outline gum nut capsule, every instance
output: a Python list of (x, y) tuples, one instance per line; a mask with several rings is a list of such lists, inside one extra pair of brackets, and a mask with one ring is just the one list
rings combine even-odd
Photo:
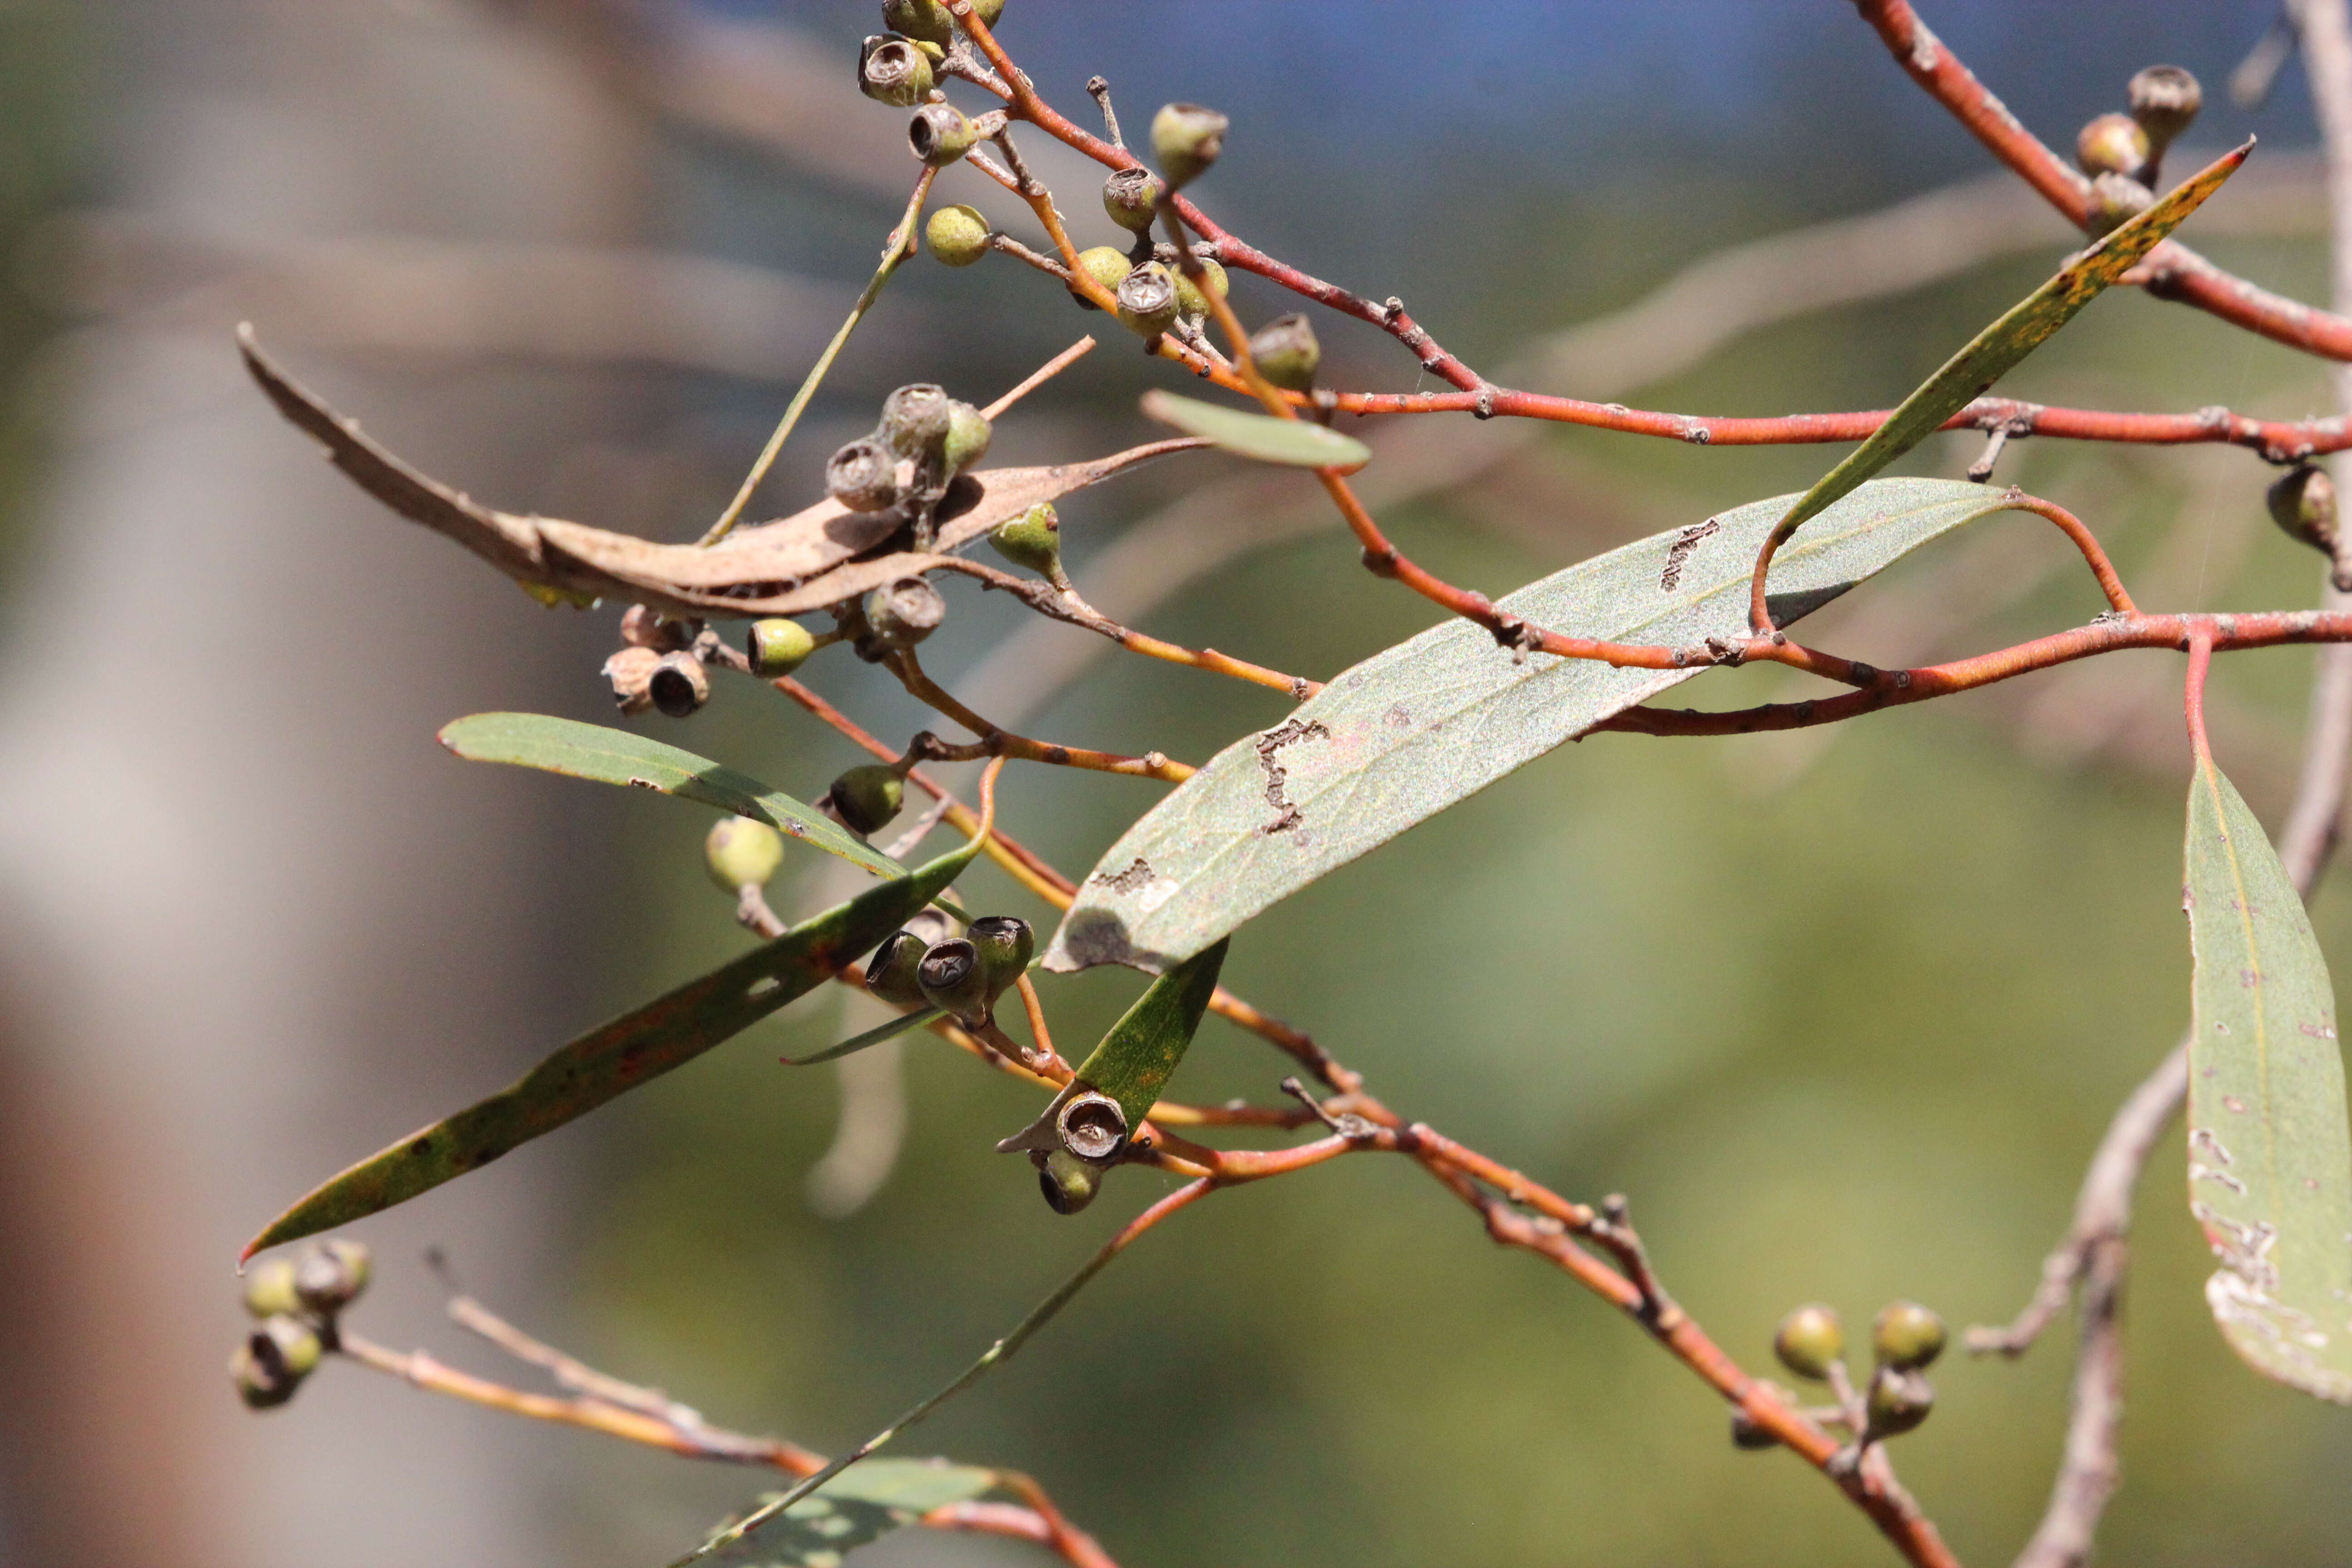
[(865, 835), (878, 830), (899, 814), (903, 805), (903, 781), (887, 764), (871, 764), (849, 769), (835, 780), (829, 794), (836, 814), (854, 831)]
[(1226, 271), (1218, 261), (1202, 257), (1200, 260), (1207, 292), (1180, 268), (1172, 269), (1178, 298), (1180, 314), (1190, 316), (1206, 316), (1211, 308), (1207, 293), (1222, 300), (1228, 296), (1230, 285)]
[(649, 678), (648, 689), (652, 704), (668, 718), (685, 718), (696, 712), (709, 699), (710, 689), (708, 674), (700, 660), (693, 653), (677, 652), (661, 656)]
[(706, 870), (721, 890), (733, 895), (745, 886), (767, 886), (781, 867), (785, 850), (782, 834), (768, 823), (742, 816), (725, 816), (714, 823), (706, 837), (704, 847)]
[(2195, 120), (2202, 106), (2201, 86), (2195, 76), (2185, 68), (2169, 65), (2154, 65), (2137, 72), (2127, 85), (2127, 101), (2132, 118), (2146, 131), (2153, 149), (2159, 152)]
[(1255, 333), (1249, 342), (1252, 360), (1262, 375), (1277, 387), (1302, 392), (1312, 389), (1320, 361), (1319, 342), (1307, 316), (1295, 313), (1278, 318)]
[[(1125, 253), (1115, 247), (1094, 247), (1079, 253), (1076, 258), (1079, 271), (1114, 296), (1130, 270), (1130, 264)], [(1099, 308), (1080, 293), (1080, 302), (1089, 308)]]
[(827, 491), (834, 500), (851, 511), (870, 512), (885, 510), (898, 500), (896, 458), (881, 441), (868, 437), (851, 441), (838, 449), (827, 462), (824, 477)]
[(1060, 569), (1057, 513), (1050, 502), (1038, 502), (1019, 516), (997, 526), (989, 536), (992, 549), (1012, 563), (1052, 578)]
[(916, 157), (931, 168), (944, 167), (962, 159), (979, 138), (968, 118), (952, 105), (941, 102), (924, 104), (910, 121), (908, 134), (910, 147)]
[(2271, 486), (2267, 494), (2268, 510), (2275, 523), (2290, 536), (2333, 556), (2339, 539), (2339, 522), (2336, 493), (2327, 471), (2307, 463), (2292, 469)]
[(917, 968), (918, 983), (926, 1000), (961, 1020), (975, 1024), (985, 1021), (991, 1012), (991, 1002), (976, 946), (967, 939), (952, 938), (937, 943), (928, 950)]
[(303, 1306), (311, 1311), (331, 1317), (364, 1291), (373, 1274), (370, 1250), (362, 1243), (347, 1237), (331, 1237), (307, 1247), (295, 1265), (295, 1289)]
[(926, 223), (925, 238), (932, 255), (944, 265), (959, 268), (973, 264), (988, 253), (991, 229), (983, 215), (969, 205), (954, 205), (935, 209)]
[(925, 1000), (916, 972), (931, 943), (912, 931), (900, 930), (887, 939), (870, 958), (865, 975), (868, 990), (877, 998), (895, 1005), (908, 1006), (921, 1005)]
[(772, 680), (793, 674), (815, 650), (814, 636), (796, 620), (782, 617), (772, 617), (752, 622), (747, 632), (747, 658), (755, 675)]
[(253, 1408), (268, 1408), (286, 1403), (304, 1378), (316, 1367), (323, 1348), (316, 1330), (298, 1317), (280, 1314), (257, 1323), (231, 1360), (231, 1375), (246, 1403)]
[(1125, 1112), (1117, 1100), (1098, 1091), (1089, 1090), (1076, 1094), (1064, 1103), (1056, 1118), (1056, 1132), (1065, 1149), (1081, 1159), (1095, 1162), (1108, 1161), (1126, 1143), (1129, 1129)]
[(1866, 1396), (1867, 1433), (1873, 1439), (1904, 1434), (1919, 1426), (1931, 1412), (1936, 1395), (1932, 1384), (1919, 1373), (1889, 1365), (1879, 1367), (1872, 1378)]
[(1162, 331), (1175, 323), (1181, 312), (1176, 285), (1166, 266), (1152, 260), (1130, 270), (1116, 289), (1117, 313), (1119, 321), (1138, 334), (1148, 337)]
[(295, 1263), (289, 1258), (271, 1258), (252, 1268), (246, 1279), (243, 1298), (247, 1311), (257, 1320), (296, 1311), (301, 1307), (295, 1288)]
[(2092, 182), (2092, 200), (2088, 220), (2093, 230), (2104, 236), (2154, 205), (2155, 196), (2147, 185), (2126, 175), (2110, 173), (2098, 174)]
[(919, 459), (938, 452), (947, 438), (952, 421), (951, 401), (941, 387), (934, 384), (916, 384), (898, 388), (886, 399), (876, 437), (899, 458)]
[(620, 629), (624, 641), (629, 645), (651, 648), (657, 652), (668, 652), (689, 647), (701, 627), (699, 622), (666, 617), (644, 605), (633, 605), (623, 615)]
[(1035, 952), (1034, 934), (1028, 922), (1015, 916), (988, 916), (973, 921), (966, 934), (978, 952), (992, 999), (1014, 984), (1027, 969)]
[(1937, 1312), (1915, 1302), (1900, 1300), (1882, 1309), (1874, 1322), (1873, 1342), (1875, 1359), (1883, 1364), (1906, 1370), (1921, 1369), (1932, 1363), (1941, 1353), (1947, 1342), (1947, 1327)]
[(1121, 227), (1136, 234), (1149, 231), (1158, 217), (1160, 203), (1167, 189), (1164, 183), (1146, 169), (1136, 167), (1115, 171), (1106, 180), (1101, 195), (1107, 215)]
[(635, 715), (653, 707), (651, 687), (653, 676), (665, 656), (646, 647), (632, 647), (618, 650), (607, 659), (601, 672), (609, 683), (617, 706), (624, 715)]
[(951, 17), (939, 0), (883, 0), (881, 11), (884, 25), (889, 31), (945, 48), (954, 41)]
[(1046, 1152), (1038, 1166), (1041, 1190), (1049, 1206), (1058, 1215), (1074, 1215), (1091, 1204), (1099, 1188), (1101, 1173), (1097, 1168), (1060, 1149)]
[(898, 107), (911, 108), (923, 101), (935, 84), (929, 58), (912, 40), (903, 37), (884, 36), (868, 39), (861, 58), (858, 85), (868, 98)]
[(868, 593), (862, 604), (863, 616), (874, 637), (894, 647), (907, 648), (923, 641), (943, 622), (947, 609), (943, 596), (928, 581), (919, 575), (901, 578)]
[(1150, 129), (1154, 153), (1171, 190), (1185, 185), (1207, 169), (1218, 157), (1230, 123), (1225, 115), (1199, 105), (1180, 102), (1164, 105), (1155, 116)]
[(2145, 165), (2151, 151), (2149, 134), (2129, 114), (2109, 113), (2097, 116), (2084, 126), (2077, 136), (2077, 162), (2086, 174), (2116, 174), (2135, 177)]
[(943, 450), (944, 458), (950, 470), (961, 473), (984, 458), (992, 439), (992, 423), (976, 407), (961, 401), (951, 401), (950, 429)]
[(1784, 1317), (1776, 1332), (1773, 1348), (1781, 1363), (1797, 1375), (1815, 1382), (1826, 1379), (1830, 1368), (1843, 1353), (1843, 1328), (1833, 1309), (1817, 1303), (1800, 1307)]

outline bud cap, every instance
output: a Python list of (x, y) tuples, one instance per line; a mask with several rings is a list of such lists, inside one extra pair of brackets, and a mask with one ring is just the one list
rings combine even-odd
[(985, 216), (977, 209), (965, 204), (937, 207), (927, 221), (925, 235), (930, 252), (941, 264), (959, 268), (973, 264), (988, 253), (991, 229)]
[(740, 816), (726, 816), (714, 823), (706, 837), (704, 848), (706, 868), (713, 882), (730, 895), (748, 886), (765, 886), (779, 870), (784, 857), (783, 835), (767, 822)]
[(813, 635), (796, 621), (782, 617), (772, 617), (752, 622), (747, 633), (747, 658), (756, 675), (772, 680), (793, 674), (813, 653), (815, 646)]

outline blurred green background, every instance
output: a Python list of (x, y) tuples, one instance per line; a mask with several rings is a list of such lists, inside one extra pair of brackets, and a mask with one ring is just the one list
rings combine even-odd
[[(1570, 1194), (1623, 1193), (1670, 1288), (1727, 1350), (1758, 1371), (1777, 1318), (1795, 1303), (1836, 1304), (1856, 1331), (1885, 1301), (1911, 1297), (1958, 1327), (2008, 1319), (2064, 1224), (2085, 1158), (2126, 1091), (2168, 1049), (2187, 1016), (2187, 943), (2178, 911), (2184, 752), (2176, 657), (2128, 654), (1833, 731), (1697, 742), (1607, 736), (1567, 747), (1255, 921), (1234, 941), (1227, 983), (1309, 1031), (1407, 1114)], [(1129, 1568), (1161, 1564), (1885, 1563), (1890, 1553), (1835, 1490), (1787, 1457), (1735, 1452), (1719, 1400), (1600, 1302), (1528, 1256), (1497, 1250), (1466, 1210), (1399, 1161), (1355, 1159), (1216, 1198), (1126, 1257), (1012, 1364), (907, 1440), (907, 1449), (1029, 1470)], [(1076, 115), (1091, 71), (1105, 73), (1132, 129), (1164, 98), (1226, 107), (1237, 128), (1201, 198), (1245, 237), (1372, 296), (1402, 295), (1420, 320), (1475, 363), (1631, 305), (1683, 267), (1747, 239), (1868, 211), (1985, 170), (1844, 6), (1012, 2), (1003, 33), (1047, 94)], [(917, 1036), (904, 1053), (905, 1143), (870, 1203), (819, 1217), (803, 1180), (835, 1139), (840, 1090), (831, 1071), (775, 1065), (849, 1029), (839, 1000), (820, 996), (541, 1146), (418, 1204), (409, 1227), (373, 1236), (429, 1307), (414, 1240), (488, 1191), (528, 1183), (528, 1258), (457, 1254), (466, 1286), (608, 1371), (661, 1385), (717, 1420), (825, 1448), (854, 1441), (952, 1373), (1170, 1182), (1124, 1172), (1084, 1216), (1058, 1220), (992, 1143), (1034, 1109), (1033, 1094)], [(2352, 1464), (2352, 1421), (2253, 1376), (2222, 1346), (2201, 1301), (2208, 1268), (2168, 1137), (2141, 1189), (2122, 1487), (2101, 1540), (2104, 1560), (2151, 1565), (2341, 1561), (2352, 1505), (2329, 1479)], [(676, 802), (488, 771), (441, 786), (485, 793), (532, 819), (549, 865), (535, 956), (515, 960), (527, 1024), (494, 1062), (403, 1069), (396, 1100), (346, 1109), (346, 1157), (507, 1078), (562, 1037), (743, 949), (698, 864), (707, 815)], [(934, 377), (981, 402), (1082, 330), (1105, 341), (999, 428), (998, 458), (1091, 456), (1148, 435), (1135, 395), (1177, 381), (1045, 281), (1003, 259), (953, 273), (910, 264), (765, 493), (789, 510), (888, 386)], [(1496, 456), (1468, 483), (1383, 511), (1398, 542), (1436, 571), (1499, 594), (1570, 561), (1748, 500), (1804, 487), (1834, 459), (1830, 448), (1702, 449), (1577, 430), (1449, 433)], [(2030, 440), (2000, 472), (2087, 519), (2144, 604), (2184, 609), (2309, 604), (2315, 560), (2262, 521), (2263, 464), (2240, 450), (2105, 448)], [(1605, 394), (1648, 406), (1732, 413), (1886, 405), (2048, 272), (2066, 238), (2055, 222), (1958, 277), (1727, 335), (1724, 347), (1662, 377), (1628, 362)], [(578, 446), (510, 469), (509, 489), (449, 469), (450, 481), (512, 508), (687, 538), (725, 496), (784, 396), (775, 381), (675, 369), (580, 368), (606, 390)], [(877, 190), (778, 160), (705, 125), (641, 122), (631, 233), (659, 245), (854, 287), (891, 216)], [(1423, 628), (1432, 608), (1360, 571), (1344, 535), (1276, 514), (1311, 509), (1311, 484), (1276, 482), (1267, 542), (1153, 605), (1154, 634), (1321, 678)], [(1930, 19), (2053, 142), (2118, 105), (2125, 79), (2162, 58), (2220, 82), (2270, 20), (2262, 5), (1946, 4)], [(497, 1562), (662, 1561), (760, 1487), (759, 1478), (452, 1409), (415, 1437), (492, 1426), (488, 1446), (530, 1454)], [(2049, 403), (2279, 416), (2331, 411), (2321, 367), (2207, 318), (2123, 293), (2098, 304), (2003, 385)], [(1809, 638), (1878, 663), (1927, 662), (2080, 621), (2098, 606), (2071, 552), (2031, 520), (2006, 518), (1927, 552), (1833, 607)], [(2020, 1363), (1953, 1354), (1935, 1416), (1895, 1455), (1964, 1560), (2000, 1561), (2044, 1504), (2063, 1420), (2070, 1323)], [(1201, 762), (1286, 705), (1268, 692), (1140, 659), (1098, 658), (1023, 722), (1028, 732)], [(2189, 235), (2223, 264), (2302, 299), (2324, 299), (2327, 267), (2304, 88), (2292, 68), (2259, 110), (2217, 105), (2190, 140), (2216, 148), (2252, 130), (2287, 172)], [(121, 125), (139, 115), (110, 89), (71, 109), (14, 87), (0, 222), (37, 249), (37, 220), (103, 199)], [(688, 722), (641, 727), (810, 799), (862, 758), (793, 706), (746, 681)], [(2311, 656), (2240, 655), (2216, 670), (2217, 746), (2265, 821), (2279, 820), (2293, 776)], [(120, 61), (121, 80), (175, 79), (142, 5), (0, 8), (11, 81)], [(1006, 775), (1004, 824), (1073, 874), (1162, 793), (1155, 784), (1034, 768)], [(561, 669), (510, 680), (468, 659), (458, 689), (477, 707), (543, 707), (600, 722), (611, 607), (583, 621), (542, 616), (518, 595), (486, 594), (477, 611), (534, 636), (554, 628)], [(850, 141), (891, 143), (899, 117), (857, 99), (847, 82), (868, 7), (813, 3), (718, 7), (681, 25), (787, 28), (836, 71), (818, 110)], [(378, 402), (351, 411), (396, 433), (436, 386), (509, 394), (512, 418), (558, 379), (548, 370), (369, 351)], [(1240, 470), (1217, 458), (1178, 458), (1063, 507), (1074, 576), (1155, 510)], [(36, 449), (72, 381), (33, 350), (77, 321), (40, 289), (10, 296), (0, 346), (14, 355), (20, 408), (6, 450)], [(1215, 1019), (1171, 1093), (1266, 1100), (1290, 1064)], [(581, 31), (582, 6), (486, 8), (507, 46), (587, 53), (622, 72), (640, 33)], [(956, 586), (926, 664), (952, 689), (1020, 625), (1003, 605)], [(822, 655), (803, 677), (882, 736), (902, 740), (925, 716), (873, 669)], [(1126, 974), (1087, 974), (1045, 990), (1066, 1052), (1097, 1036), (1140, 988)], [(362, 1423), (415, 1401), (347, 1372), (271, 1423)], [(1410, 360), (1376, 333), (1327, 331), (1334, 382), (1411, 386)], [(904, 1531), (859, 1561), (1044, 1561), (1012, 1545)], [(1684, 689), (1700, 705), (1770, 701), (1802, 684), (1774, 671), (1728, 671)], [(10, 560), (43, 550), (38, 472), (0, 471), (11, 488)], [(421, 737), (365, 709), (312, 714), (323, 744)], [(988, 866), (965, 886), (976, 906), (1051, 925), (1052, 914)], [(770, 892), (786, 912), (814, 909), (840, 887), (805, 855)], [(375, 1562), (376, 1546), (322, 1533), (251, 1560)], [(387, 516), (380, 529), (451, 584), (484, 574)], [(469, 1358), (426, 1309), (362, 1327)], [(404, 1491), (402, 1449), (357, 1482), (384, 1510), (427, 1506)], [(1110, 237), (1079, 172), (1058, 186), (1083, 240)], [(1976, 439), (1937, 438), (1904, 468), (1958, 476)], [(2313, 914), (2330, 952), (2352, 935), (2340, 891), (2325, 889)], [(1011, 227), (1010, 201), (966, 171), (942, 182)], [(237, 688), (209, 697), (220, 727), (256, 722)], [(1284, 297), (1242, 278), (1245, 320), (1285, 310)], [(463, 1535), (415, 1526), (453, 1560), (488, 1561)], [(203, 1311), (216, 1339), (235, 1331), (216, 1277)], [(162, 7), (186, 37), (222, 7)]]

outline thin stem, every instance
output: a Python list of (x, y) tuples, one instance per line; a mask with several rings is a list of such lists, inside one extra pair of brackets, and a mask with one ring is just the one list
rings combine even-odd
[(1026, 395), (1047, 382), (1097, 347), (1097, 340), (1089, 333), (1052, 358), (1024, 380), (981, 411), (983, 417), (993, 422)]
[(916, 226), (937, 171), (927, 166), (918, 180), (902, 218), (888, 237), (878, 268), (802, 384), (735, 496), (698, 542), (707, 546), (718, 542), (732, 530), (846, 342), (899, 265), (913, 252)]
[(975, 745), (956, 745), (926, 735), (919, 753), (932, 760), (971, 761), (986, 757), (1007, 758), (1181, 784), (1198, 770), (1153, 752), (1140, 758), (1041, 742), (1006, 731), (976, 715), (929, 679), (910, 648), (893, 656), (889, 665), (910, 694), (981, 737)]

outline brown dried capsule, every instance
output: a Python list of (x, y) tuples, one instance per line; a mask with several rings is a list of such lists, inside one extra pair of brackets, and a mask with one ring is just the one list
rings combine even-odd
[(607, 658), (601, 674), (607, 679), (619, 710), (624, 715), (635, 715), (653, 707), (651, 689), (652, 678), (666, 656), (646, 647), (632, 647), (620, 649)]
[(644, 605), (633, 605), (624, 614), (620, 627), (624, 641), (633, 646), (651, 648), (657, 652), (668, 652), (690, 647), (700, 627), (700, 622), (666, 617)]
[(884, 35), (866, 38), (861, 56), (858, 85), (866, 97), (898, 107), (910, 108), (921, 102), (935, 86), (929, 58), (908, 37)]
[(942, 595), (921, 576), (903, 577), (867, 594), (860, 606), (869, 635), (866, 639), (884, 648), (905, 649), (920, 643), (942, 624), (948, 610)]
[(936, 384), (916, 384), (898, 388), (886, 399), (875, 437), (900, 458), (920, 459), (938, 454), (946, 441), (952, 426), (952, 400)]
[(2167, 146), (2198, 117), (2202, 102), (2201, 87), (2197, 78), (2186, 68), (2168, 65), (2153, 65), (2135, 74), (2127, 87), (2127, 100), (2132, 117), (2146, 132), (2153, 157), (2160, 156)]
[(1116, 1100), (1096, 1091), (1088, 1090), (1076, 1094), (1064, 1103), (1056, 1119), (1056, 1131), (1066, 1150), (1082, 1159), (1098, 1163), (1111, 1159), (1125, 1142), (1129, 1131), (1126, 1115)]
[(2136, 178), (2148, 161), (2151, 141), (2147, 132), (2128, 114), (2110, 113), (2095, 117), (2082, 128), (2077, 139), (2077, 162), (2086, 174), (2116, 174)]
[(943, 167), (962, 159), (980, 138), (971, 122), (961, 110), (947, 103), (928, 103), (919, 110), (910, 122), (908, 134), (911, 150), (918, 158), (930, 167)]
[(827, 491), (835, 500), (852, 511), (871, 512), (887, 509), (899, 500), (896, 458), (881, 440), (867, 437), (851, 441), (838, 449), (828, 461), (824, 476)]
[(700, 660), (691, 653), (678, 652), (661, 656), (648, 679), (648, 692), (652, 704), (667, 717), (688, 718), (707, 702), (710, 690), (708, 674)]
[(365, 1245), (351, 1238), (331, 1237), (306, 1248), (295, 1265), (294, 1288), (304, 1308), (330, 1318), (362, 1293), (372, 1276), (372, 1258)]
[(951, 938), (934, 944), (924, 955), (917, 969), (917, 980), (926, 1000), (965, 1024), (975, 1026), (986, 1023), (992, 1013), (994, 995), (989, 991), (976, 946), (967, 939)]
[(1177, 286), (1168, 268), (1155, 260), (1132, 268), (1119, 284), (1115, 293), (1118, 321), (1139, 335), (1149, 337), (1165, 331), (1175, 323), (1181, 313)]

